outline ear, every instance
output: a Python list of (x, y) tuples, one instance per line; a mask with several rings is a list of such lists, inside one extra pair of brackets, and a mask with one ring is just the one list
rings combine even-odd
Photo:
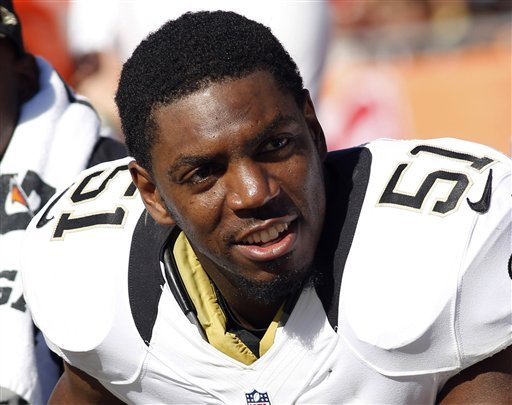
[(24, 103), (32, 98), (39, 90), (39, 69), (36, 61), (33, 55), (26, 53), (16, 59), (14, 66), (18, 85), (18, 98), (20, 103)]
[(327, 153), (327, 149), (326, 142), (323, 130), (317, 118), (315, 111), (314, 106), (312, 101), (308, 90), (304, 90), (305, 92), (305, 97), (303, 109), (303, 114), (311, 133), (318, 152), (322, 161), (325, 160)]
[(175, 222), (168, 211), (157, 187), (148, 171), (141, 166), (135, 161), (131, 161), (128, 165), (134, 184), (136, 185), (140, 193), (145, 206), (149, 213), (156, 222), (162, 225), (173, 225)]

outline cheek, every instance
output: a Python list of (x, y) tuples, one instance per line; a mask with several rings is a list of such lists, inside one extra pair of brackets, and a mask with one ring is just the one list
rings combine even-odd
[(311, 162), (314, 163), (306, 167), (304, 171), (298, 176), (299, 182), (297, 185), (299, 191), (298, 197), (302, 212), (308, 219), (313, 228), (313, 232), (318, 232), (322, 225), (325, 212), (325, 207), (326, 203), (325, 198), (325, 188), (322, 168), (320, 162)]
[(179, 227), (187, 232), (190, 236), (194, 235), (195, 238), (204, 240), (205, 236), (215, 231), (216, 226), (219, 221), (220, 210), (221, 205), (217, 194), (213, 193), (207, 193), (200, 196), (190, 196), (179, 201), (179, 204), (175, 204), (171, 207), (174, 212), (174, 217)]
[(0, 83), (0, 110), (2, 127), (4, 127), (7, 122), (10, 126), (14, 126), (14, 122), (16, 121), (18, 113), (18, 100), (17, 95), (13, 87), (8, 83)]
[(311, 201), (323, 200), (324, 189), (323, 174), (321, 163), (319, 160), (310, 160), (302, 159), (289, 168), (285, 181), (292, 187), (296, 196), (304, 202)]

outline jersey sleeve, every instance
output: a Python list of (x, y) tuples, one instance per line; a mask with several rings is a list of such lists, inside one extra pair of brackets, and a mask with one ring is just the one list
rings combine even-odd
[[(480, 190), (491, 189), (490, 205), (487, 212), (475, 215), (475, 224), (468, 239), (465, 257), (461, 270), (455, 313), (456, 334), (461, 358), (461, 367), (465, 368), (512, 344), (512, 272), (511, 268), (512, 252), (512, 180), (510, 160), (499, 162), (492, 167), (492, 180)], [(481, 195), (486, 191), (481, 191)]]
[(486, 146), (452, 139), (439, 139), (426, 141), (377, 141), (367, 145), (373, 155), (370, 180), (352, 245), (343, 274), (340, 304), (340, 329), (342, 336), (361, 359), (384, 375), (403, 376), (439, 373), (455, 373), (499, 351), (512, 343), (511, 326), (512, 314), (510, 268), (512, 219), (511, 200), (511, 163), (509, 158)]
[(104, 163), (84, 171), (76, 178), (74, 183), (63, 192), (58, 192), (33, 219), (27, 229), (23, 249), (30, 254), (23, 255), (21, 264), (25, 298), (33, 316), (35, 324), (41, 329), (50, 347), (60, 355), (65, 351), (76, 352), (86, 352), (92, 350), (102, 343), (111, 330), (113, 321), (117, 315), (117, 302), (126, 300), (127, 288), (123, 288), (126, 277), (133, 228), (144, 208), (136, 189), (131, 180), (127, 165), (131, 158), (127, 158), (116, 161)]

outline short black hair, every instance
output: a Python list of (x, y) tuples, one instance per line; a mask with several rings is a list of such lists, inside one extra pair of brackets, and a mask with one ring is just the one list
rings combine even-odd
[(186, 13), (179, 18), (168, 22), (141, 42), (127, 62), (123, 66), (117, 92), (115, 97), (128, 150), (141, 166), (152, 172), (150, 151), (156, 137), (153, 113), (156, 106), (169, 104), (213, 83), (244, 77), (256, 71), (266, 71), (272, 74), (279, 88), (290, 93), (295, 99), (298, 105), (302, 107), (305, 97), (302, 78), (294, 61), (269, 29), (265, 26), (233, 12), (221, 11)]

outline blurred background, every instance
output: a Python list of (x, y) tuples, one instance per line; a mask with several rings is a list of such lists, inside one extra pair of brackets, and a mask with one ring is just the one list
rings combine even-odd
[[(364, 0), (360, 1), (332, 1), (333, 30), (324, 83), (320, 113), (325, 128), (334, 146), (363, 142), (376, 137), (422, 138), (433, 137), (458, 137), (488, 144), (508, 154), (511, 150), (512, 96), (511, 0)], [(337, 121), (333, 118), (340, 109), (352, 110), (347, 116), (348, 120)], [(344, 133), (353, 134), (348, 139)]]
[[(320, 45), (315, 45), (321, 55), (310, 53), (312, 60), (321, 59), (318, 87), (315, 91), (317, 113), (324, 128), (330, 149), (352, 146), (382, 137), (402, 139), (411, 138), (455, 137), (484, 143), (510, 155), (512, 128), (512, 0), (332, 0), (321, 3), (325, 9), (323, 19), (311, 24), (306, 20), (297, 20), (292, 33), (299, 41), (305, 41), (313, 35), (307, 31), (318, 25)], [(104, 120), (122, 139), (113, 101), (119, 70), (131, 49), (123, 44), (116, 30), (132, 31), (139, 19), (147, 18), (140, 11), (129, 19), (121, 14), (135, 3), (140, 8), (158, 10), (163, 2), (147, 0), (140, 1), (94, 0), (71, 1), (13, 0), (22, 21), (27, 49), (48, 59), (69, 83), (92, 101)], [(270, 14), (280, 5), (320, 3), (288, 0), (268, 3), (258, 1), (259, 9)], [(218, 2), (210, 1), (208, 7), (212, 8)], [(160, 15), (160, 19), (177, 17)]]

